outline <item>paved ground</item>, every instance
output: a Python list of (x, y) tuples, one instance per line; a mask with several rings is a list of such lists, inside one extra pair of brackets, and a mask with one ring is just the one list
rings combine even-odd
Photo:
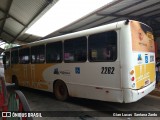
[(158, 83), (158, 86), (157, 84), (155, 90), (150, 93), (152, 95), (160, 97), (160, 83)]
[[(146, 96), (137, 102), (133, 103), (125, 104), (109, 102), (105, 102), (92, 100), (75, 98), (72, 98), (67, 101), (63, 102), (57, 101), (53, 95), (49, 93), (26, 90), (22, 90), (28, 100), (29, 103), (32, 111), (43, 111), (48, 111), (47, 115), (51, 116), (55, 116), (54, 117), (40, 118), (34, 118), (34, 120), (105, 120), (109, 119), (114, 120), (120, 119), (121, 120), (151, 120), (149, 119), (156, 120), (160, 120), (160, 118), (156, 117), (113, 117), (113, 113), (109, 112), (111, 111), (117, 113), (120, 111), (134, 111), (132, 112), (141, 111), (146, 111), (147, 113), (153, 111), (159, 111), (160, 109), (160, 103), (159, 105), (160, 97), (149, 95)], [(68, 117), (65, 116), (67, 115), (66, 111), (69, 111)], [(62, 111), (60, 112), (53, 112), (55, 111)], [(58, 114), (61, 116), (56, 116)], [(77, 112), (73, 111), (78, 111), (78, 114)], [(73, 115), (77, 114), (76, 115), (76, 116)]]

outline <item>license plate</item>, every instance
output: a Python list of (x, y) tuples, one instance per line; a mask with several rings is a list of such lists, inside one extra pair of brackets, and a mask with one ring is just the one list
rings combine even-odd
[(149, 80), (146, 80), (145, 83), (145, 85), (148, 85), (149, 84)]

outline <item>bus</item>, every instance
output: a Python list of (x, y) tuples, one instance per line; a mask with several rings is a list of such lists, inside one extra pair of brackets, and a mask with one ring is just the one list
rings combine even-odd
[(129, 103), (137, 101), (148, 94), (155, 89), (155, 56), (154, 39), (152, 29), (144, 23), (132, 20), (124, 20), (104, 25), (68, 34), (46, 39), (39, 41), (22, 45), (21, 46), (12, 48), (5, 51), (3, 59), (5, 71), (5, 78), (7, 82), (14, 83), (18, 86), (27, 87), (44, 91), (52, 92), (58, 100), (65, 101), (69, 96), (74, 97), (98, 100), (103, 101), (107, 101), (123, 103)]

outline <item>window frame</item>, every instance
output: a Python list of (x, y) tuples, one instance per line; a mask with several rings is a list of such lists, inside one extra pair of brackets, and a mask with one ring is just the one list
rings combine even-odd
[[(28, 47), (26, 48), (23, 48), (19, 49), (19, 64), (29, 64), (31, 61), (30, 52), (30, 48)], [(24, 61), (26, 62), (21, 62), (20, 58), (21, 56), (21, 52), (24, 52), (25, 49), (27, 50), (28, 48), (28, 54), (27, 52), (28, 58), (29, 59), (28, 62)], [(24, 58), (24, 53), (23, 56)]]
[[(4, 64), (4, 69), (6, 69), (10, 67), (11, 65), (11, 53), (12, 52), (8, 51), (3, 52), (6, 54), (3, 56), (3, 62), (6, 62), (2, 64)], [(7, 58), (8, 58), (8, 59), (7, 60)], [(7, 63), (7, 61), (8, 61), (8, 62)]]
[[(30, 54), (31, 64), (44, 64), (46, 59), (45, 53), (46, 55), (45, 50), (46, 49), (44, 44), (40, 44), (42, 45), (32, 46), (30, 49)], [(40, 59), (40, 55), (43, 55), (43, 61), (40, 61), (41, 57)], [(43, 54), (40, 54), (40, 50), (43, 50)], [(33, 54), (35, 58), (35, 62), (33, 62)], [(39, 48), (42, 47), (44, 48)], [(38, 52), (37, 50), (38, 48)], [(37, 60), (37, 58), (38, 58), (38, 59)]]
[[(86, 36), (83, 36), (75, 38), (65, 40), (63, 46), (64, 44), (64, 48), (63, 57), (65, 63), (83, 63), (87, 61), (87, 37)], [(85, 53), (81, 56), (83, 56), (82, 60), (76, 60), (75, 53), (76, 55), (75, 50), (76, 52), (81, 51), (79, 52), (83, 52)], [(80, 46), (85, 48), (80, 48), (76, 50), (75, 48), (78, 48), (75, 46), (79, 43), (76, 43), (81, 40), (83, 40), (85, 43), (86, 44), (83, 46), (84, 45)], [(72, 53), (70, 52), (71, 53), (68, 52), (68, 54), (66, 53), (67, 51), (71, 51), (71, 50), (73, 51), (72, 55), (73, 54), (70, 58), (71, 59), (72, 59), (73, 56), (73, 60), (68, 60), (66, 60), (66, 56), (68, 56)], [(67, 47), (66, 49), (66, 44), (70, 44), (72, 41), (73, 43), (72, 47), (69, 48), (72, 48), (72, 49), (68, 49), (69, 47), (67, 45), (68, 48)], [(80, 57), (78, 58), (77, 56), (77, 59), (81, 58), (80, 59), (82, 58)], [(83, 51), (80, 50), (85, 50)], [(82, 44), (84, 44), (83, 42)], [(75, 61), (74, 59), (75, 57)], [(84, 57), (84, 61), (83, 59)], [(69, 56), (68, 58), (69, 59)]]
[[(12, 50), (11, 51), (11, 64), (18, 64), (19, 62), (19, 53), (18, 49), (14, 49)], [(16, 54), (18, 55), (15, 55), (15, 53), (16, 51), (17, 53)], [(13, 53), (14, 53), (14, 54), (13, 55)], [(15, 60), (15, 58), (16, 58), (16, 59)]]
[[(88, 61), (91, 62), (115, 62), (117, 60), (118, 56), (118, 50), (117, 52), (118, 48), (117, 49), (118, 45), (118, 35), (117, 31), (113, 30), (111, 31), (107, 31), (99, 33), (92, 34), (88, 36)], [(90, 37), (94, 35), (105, 34), (105, 33), (109, 33), (110, 32), (116, 33), (114, 34), (116, 35), (114, 41), (115, 39), (115, 45), (114, 46), (112, 45), (108, 45), (110, 44), (106, 45), (111, 47), (109, 48), (112, 48), (113, 55), (112, 53), (113, 57), (112, 55), (113, 59), (108, 60), (110, 59), (106, 60), (108, 59), (100, 60), (92, 60), (91, 57), (91, 51), (90, 51), (93, 46), (91, 48), (90, 41), (94, 42), (92, 41), (94, 40), (90, 40)], [(109, 41), (113, 41), (111, 40), (105, 40), (109, 42)], [(103, 48), (105, 47), (101, 47), (101, 49)]]
[[(46, 44), (46, 63), (61, 63), (63, 61), (63, 44), (62, 41), (52, 42), (52, 43), (48, 43)], [(60, 56), (59, 57), (61, 58), (59, 60), (51, 60), (50, 62), (48, 58), (48, 53), (49, 53), (48, 51), (50, 51), (51, 49), (49, 50), (50, 45), (53, 45), (53, 46), (57, 44), (59, 44), (61, 48), (59, 48), (60, 51), (58, 51), (58, 48), (56, 52), (58, 51), (57, 58), (58, 58), (58, 54), (60, 54)], [(53, 47), (53, 50), (54, 50), (54, 47)], [(59, 46), (58, 46), (59, 47)], [(55, 54), (54, 54), (55, 55)], [(55, 56), (54, 57), (55, 57)]]

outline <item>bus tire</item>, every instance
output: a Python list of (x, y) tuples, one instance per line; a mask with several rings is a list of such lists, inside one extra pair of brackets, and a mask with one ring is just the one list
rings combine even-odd
[(55, 82), (53, 88), (54, 86), (54, 93), (57, 100), (63, 101), (67, 100), (68, 96), (69, 98), (68, 90), (66, 85), (63, 81), (59, 80)]
[(16, 84), (15, 85), (15, 89), (19, 89), (19, 86), (17, 77), (15, 75), (13, 76), (12, 77), (12, 83)]

